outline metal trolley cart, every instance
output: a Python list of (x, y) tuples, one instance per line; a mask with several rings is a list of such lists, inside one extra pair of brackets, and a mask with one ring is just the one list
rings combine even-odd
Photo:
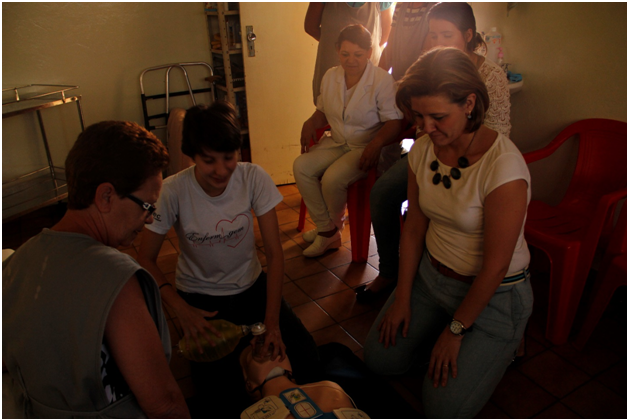
[(3, 222), (12, 220), (29, 212), (61, 200), (67, 197), (67, 187), (64, 168), (55, 165), (50, 151), (49, 143), (41, 113), (43, 109), (74, 103), (77, 107), (81, 131), (84, 130), (84, 121), (80, 102), (81, 95), (67, 96), (66, 92), (76, 89), (80, 86), (44, 84), (30, 84), (17, 87), (3, 89), (2, 119), (9, 118), (32, 112), (36, 112), (40, 130), (47, 159), (48, 165), (34, 171), (3, 182), (2, 187), (3, 196), (2, 207), (2, 214)]
[[(213, 69), (208, 63), (202, 62), (189, 62), (187, 63), (178, 63), (161, 65), (145, 69), (140, 76), (140, 86), (145, 128), (151, 131), (167, 128), (167, 122), (170, 111), (170, 98), (180, 96), (189, 95), (193, 106), (197, 105), (195, 94), (210, 93), (213, 102), (215, 96), (214, 85), (212, 81), (214, 74)], [(144, 81), (147, 72), (162, 70), (165, 72), (165, 93), (161, 93), (150, 95), (145, 94)], [(209, 86), (200, 88), (193, 89), (190, 80), (186, 67), (197, 66), (204, 67), (210, 75), (204, 79), (209, 81)], [(170, 92), (170, 71), (175, 68), (180, 69), (184, 76), (187, 89), (182, 91)], [(163, 112), (153, 114), (149, 114), (148, 105), (148, 101), (160, 100), (165, 99), (165, 107)], [(157, 124), (153, 121), (161, 120), (162, 124)]]

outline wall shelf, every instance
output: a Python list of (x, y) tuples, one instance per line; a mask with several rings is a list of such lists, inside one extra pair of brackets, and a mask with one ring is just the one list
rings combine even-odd
[(248, 114), (246, 104), (246, 93), (243, 56), (244, 51), (241, 30), (239, 11), (239, 3), (227, 2), (211, 3), (211, 10), (205, 10), (212, 57), (215, 76), (217, 99), (223, 99), (233, 104), (236, 109), (242, 130), (243, 141), (242, 152), (242, 160), (250, 162), (250, 144), (248, 126)]

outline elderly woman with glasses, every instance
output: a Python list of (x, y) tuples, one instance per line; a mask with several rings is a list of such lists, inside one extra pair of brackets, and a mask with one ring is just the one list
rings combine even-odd
[(488, 400), (514, 357), (532, 309), (533, 298), (529, 278), (528, 266), (530, 257), (523, 233), (526, 210), (531, 194), (529, 172), (520, 151), (506, 136), (482, 124), (489, 105), (488, 92), (475, 66), (465, 53), (455, 48), (440, 48), (428, 52), (412, 65), (399, 85), (396, 100), (407, 116), (413, 118), (424, 135), (418, 139), (409, 154), (408, 187), (409, 209), (402, 233), (398, 284), (370, 330), (365, 345), (365, 361), (373, 371), (383, 374), (401, 374), (426, 361), (428, 366), (423, 386), (423, 400), (426, 416), (430, 418), (473, 418)]
[(21, 412), (12, 417), (39, 417), (72, 418), (85, 417), (118, 418), (123, 417), (190, 418), (185, 400), (169, 368), (168, 361), (172, 347), (158, 289), (153, 277), (130, 256), (115, 249), (121, 246), (130, 246), (145, 225), (153, 222), (154, 203), (158, 198), (162, 184), (162, 171), (167, 167), (169, 159), (166, 149), (156, 137), (134, 123), (109, 121), (91, 125), (78, 137), (65, 162), (68, 185), (68, 210), (60, 221), (50, 229), (45, 229), (19, 248), (3, 265), (3, 360), (11, 378), (11, 391)]

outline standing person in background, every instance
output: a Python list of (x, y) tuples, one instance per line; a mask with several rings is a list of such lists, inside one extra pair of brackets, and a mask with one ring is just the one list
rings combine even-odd
[(336, 51), (336, 42), (340, 32), (344, 27), (354, 24), (361, 24), (371, 33), (373, 41), (372, 45), (373, 51), (370, 59), (374, 65), (378, 64), (383, 45), (387, 42), (391, 27), (393, 7), (391, 2), (311, 2), (305, 18), (305, 31), (319, 42), (318, 47), (313, 82), (313, 101), (315, 105), (320, 92), (321, 81), (327, 70), (340, 64)]
[[(476, 67), (488, 90), (490, 105), (486, 114), (484, 124), (488, 127), (508, 137), (511, 129), (510, 118), (510, 100), (508, 82), (505, 74), (499, 66), (475, 52), (486, 44), (476, 30), (475, 18), (471, 6), (467, 3), (439, 3), (431, 7), (427, 17), (429, 28), (426, 42), (427, 48), (439, 46), (450, 46), (464, 51)], [(377, 180), (370, 194), (371, 216), (380, 259), (379, 264), (380, 274), (369, 285), (356, 288), (358, 301), (365, 302), (373, 300), (379, 292), (395, 285), (398, 276), (400, 229), (400, 207), (407, 198), (407, 161), (402, 159)]]
[(392, 68), (391, 74), (396, 81), (400, 80), (404, 75), (406, 71), (419, 57), (429, 44), (424, 42), (427, 38), (428, 28), (427, 14), (436, 2), (408, 2), (402, 3), (398, 2), (395, 6), (388, 43), (381, 55), (379, 66), (388, 72)]
[(135, 123), (114, 121), (93, 124), (79, 135), (65, 162), (68, 190), (68, 210), (58, 223), (29, 240), (3, 263), (3, 361), (12, 380), (11, 392), (23, 418), (190, 418), (186, 402), (168, 364), (172, 346), (158, 288), (153, 277), (131, 257), (116, 250), (120, 246), (130, 246), (144, 226), (154, 221), (153, 215), (162, 184), (162, 172), (168, 165), (169, 158), (165, 148), (158, 138)]

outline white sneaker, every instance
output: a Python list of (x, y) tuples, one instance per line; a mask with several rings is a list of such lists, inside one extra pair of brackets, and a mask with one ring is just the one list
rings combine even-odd
[(339, 231), (329, 238), (319, 235), (316, 236), (314, 241), (308, 248), (303, 251), (303, 256), (312, 258), (320, 256), (326, 252), (327, 250), (340, 248), (341, 244), (341, 235)]
[(303, 233), (302, 237), (304, 241), (309, 243), (313, 243), (315, 239), (318, 234), (318, 229), (316, 228)]

